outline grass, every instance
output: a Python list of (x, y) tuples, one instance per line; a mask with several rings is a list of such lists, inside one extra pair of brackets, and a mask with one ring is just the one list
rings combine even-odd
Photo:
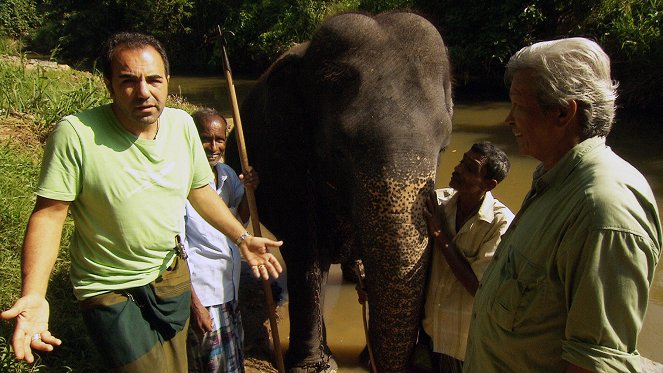
[(65, 115), (81, 111), (110, 101), (100, 76), (70, 69), (45, 68), (39, 65), (33, 66), (27, 64), (27, 60), (22, 56), (20, 63), (16, 63), (16, 57), (10, 60), (6, 58), (0, 61), (0, 86), (4, 87), (0, 93), (0, 109), (4, 115), (28, 115), (32, 120), (32, 130), (42, 141), (46, 138), (51, 127), (61, 118)]
[[(0, 56), (0, 93), (0, 116), (20, 116), (29, 119), (30, 131), (36, 135), (41, 142), (45, 141), (51, 129), (62, 117), (107, 103), (111, 101), (100, 74), (93, 74), (62, 67), (44, 67), (38, 64), (28, 64), (24, 56), (10, 58), (6, 56)], [(168, 96), (168, 106), (181, 108), (190, 113), (198, 108), (179, 96)]]
[[(37, 160), (25, 149), (19, 152), (17, 147), (6, 141), (0, 148), (0, 202), (3, 207), (0, 211), (0, 281), (3, 285), (0, 289), (0, 308), (5, 311), (20, 292), (20, 238), (22, 234), (34, 200), (30, 193), (24, 192), (34, 186), (37, 175)], [(26, 364), (15, 362), (6, 340), (11, 340), (11, 324), (0, 320), (0, 367), (2, 372), (22, 372), (39, 371), (39, 362), (31, 367)]]
[[(4, 310), (11, 306), (20, 293), (20, 251), (26, 223), (34, 203), (34, 189), (38, 178), (41, 147), (39, 143), (29, 144), (13, 139), (8, 139), (0, 144), (0, 202), (3, 207), (0, 211), (0, 281), (3, 285), (0, 289), (0, 308)], [(86, 340), (86, 334), (68, 279), (69, 257), (65, 244), (57, 261), (49, 288), (48, 296), (51, 306), (51, 331), (66, 342), (52, 354), (42, 354), (36, 362), (30, 365), (16, 361), (8, 343), (13, 331), (13, 322), (0, 321), (0, 372), (92, 372), (99, 368), (97, 357), (89, 358), (97, 351), (88, 351), (80, 346), (91, 346), (90, 341)], [(67, 242), (73, 228), (71, 221), (67, 221), (62, 243)]]
[[(5, 40), (0, 41), (0, 127), (0, 243), (0, 310), (8, 309), (20, 294), (21, 279), (20, 256), (23, 234), (35, 200), (34, 191), (38, 179), (43, 143), (58, 120), (65, 115), (74, 113), (111, 101), (99, 75), (68, 69), (54, 69), (28, 65), (27, 58), (16, 54), (11, 44)], [(29, 365), (15, 360), (9, 342), (13, 332), (14, 322), (0, 321), (0, 372), (96, 372), (105, 370), (83, 323), (69, 278), (70, 257), (67, 247), (74, 223), (68, 218), (65, 228), (59, 256), (52, 274), (47, 295), (51, 308), (50, 327), (51, 332), (64, 342), (51, 353), (40, 353), (35, 363)], [(175, 96), (169, 98), (167, 105), (191, 112), (198, 108), (182, 98)]]

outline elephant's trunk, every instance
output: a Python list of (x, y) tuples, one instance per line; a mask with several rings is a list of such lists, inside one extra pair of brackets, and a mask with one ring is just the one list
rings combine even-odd
[[(366, 190), (358, 194), (366, 196), (355, 201), (359, 206), (355, 211), (365, 212), (365, 216), (359, 217), (364, 223), (359, 226), (355, 236), (365, 268), (369, 298), (370, 324), (370, 335), (379, 372), (405, 372), (416, 341), (423, 300), (425, 280), (428, 266), (428, 237), (423, 213), (426, 195), (433, 187), (433, 181), (435, 166), (431, 166), (416, 175), (376, 178), (375, 175), (360, 176), (360, 183)], [(415, 166), (422, 167), (421, 162)]]

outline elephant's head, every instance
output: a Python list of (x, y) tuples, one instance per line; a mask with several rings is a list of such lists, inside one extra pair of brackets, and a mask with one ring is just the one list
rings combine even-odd
[[(374, 17), (358, 14), (345, 14), (331, 18), (321, 26), (309, 43), (298, 45), (282, 56), (263, 76), (243, 105), (242, 116), (251, 163), (261, 175), (261, 185), (257, 192), (262, 221), (285, 242), (284, 251), (287, 266), (291, 303), (302, 284), (325, 271), (331, 261), (346, 258), (349, 248), (364, 261), (368, 283), (371, 324), (371, 337), (381, 372), (403, 370), (416, 336), (427, 260), (426, 249), (428, 242), (423, 210), (426, 193), (432, 189), (439, 153), (449, 143), (452, 109), (450, 67), (446, 48), (438, 31), (422, 17), (409, 13), (386, 13)], [(303, 335), (291, 337), (291, 348), (296, 342)], [(290, 284), (293, 276), (300, 276), (296, 286)]]

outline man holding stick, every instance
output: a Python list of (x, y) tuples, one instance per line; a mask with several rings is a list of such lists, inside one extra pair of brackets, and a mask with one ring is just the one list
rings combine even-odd
[[(243, 344), (244, 336), (238, 301), (239, 295), (241, 264), (240, 255), (234, 242), (205, 222), (193, 208), (189, 202), (186, 206), (185, 227), (186, 235), (185, 246), (189, 255), (187, 261), (189, 266), (193, 289), (191, 309), (191, 326), (188, 337), (187, 350), (189, 357), (189, 372), (222, 373), (244, 372)], [(213, 187), (241, 223), (248, 224), (250, 213), (246, 195), (248, 188), (255, 189), (259, 183), (258, 173), (251, 168), (238, 176), (232, 168), (221, 161), (225, 154), (228, 122), (217, 110), (205, 108), (192, 113), (192, 117), (197, 128), (211, 169), (214, 175)]]
[(121, 33), (112, 36), (105, 45), (101, 60), (105, 82), (114, 102), (62, 119), (50, 137), (45, 150), (35, 208), (29, 220), (23, 246), (23, 276), (22, 295), (12, 308), (2, 313), (4, 319), (17, 318), (12, 344), (17, 358), (34, 361), (32, 350), (50, 351), (61, 343), (48, 329), (49, 306), (45, 297), (49, 278), (58, 253), (63, 224), (70, 209), (76, 226), (70, 246), (72, 260), (71, 279), (91, 336), (110, 370), (124, 372), (185, 372), (187, 368), (185, 339), (187, 334), (191, 289), (188, 270), (178, 234), (181, 230), (185, 198), (215, 228), (234, 240), (257, 278), (277, 277), (282, 267), (268, 249), (278, 247), (283, 243), (249, 235), (209, 185), (213, 177), (191, 117), (183, 111), (164, 107), (168, 91), (169, 67), (166, 52), (154, 37), (136, 33)]

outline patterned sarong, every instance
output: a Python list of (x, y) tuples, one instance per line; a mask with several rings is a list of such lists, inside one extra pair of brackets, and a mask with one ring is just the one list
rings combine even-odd
[(191, 288), (188, 268), (185, 260), (176, 257), (171, 265), (153, 282), (144, 286), (102, 294), (82, 301), (80, 305), (85, 323), (92, 338), (111, 372), (146, 372), (183, 373), (187, 371), (186, 339), (191, 295)]
[(190, 329), (188, 334), (187, 349), (189, 356), (189, 373), (229, 373), (244, 372), (242, 347), (243, 341), (243, 332), (240, 313), (237, 302), (234, 300), (223, 304), (207, 308), (211, 315), (214, 330), (201, 336)]

